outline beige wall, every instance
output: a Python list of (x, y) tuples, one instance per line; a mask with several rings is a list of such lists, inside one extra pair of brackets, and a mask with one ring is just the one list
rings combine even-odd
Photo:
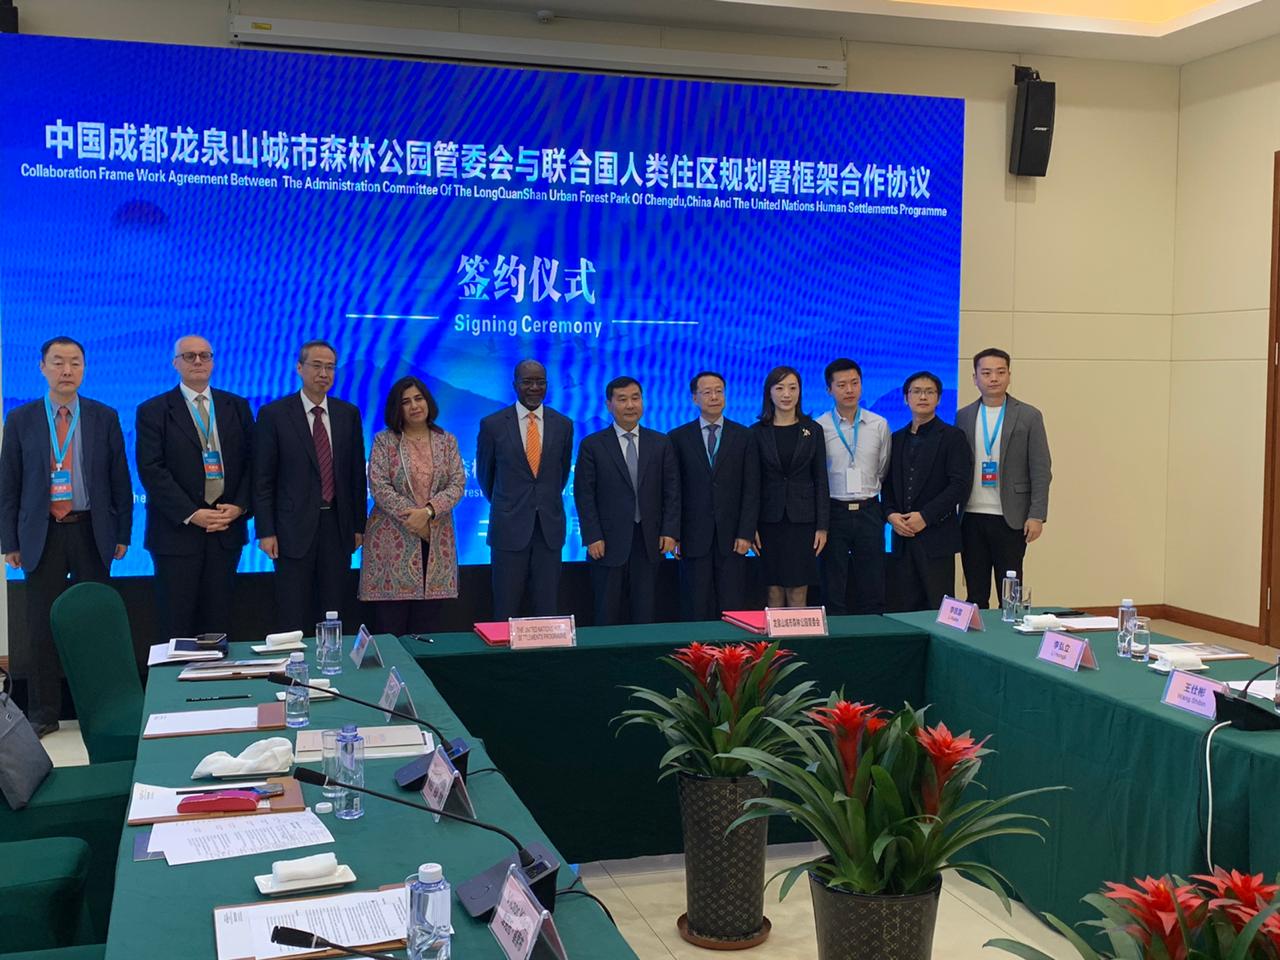
[[(1047, 534), (1030, 552), (1027, 574), (1041, 601), (1105, 606), (1129, 594), (1142, 603), (1169, 602), (1241, 621), (1256, 623), (1257, 509), (1261, 494), (1262, 357), (1265, 352), (1266, 256), (1270, 152), (1277, 144), (1280, 47), (1233, 54), (1185, 68), (1037, 57), (1028, 61), (1060, 86), (1054, 149), (1048, 178), (1019, 180), (1006, 174), (1013, 53), (991, 53), (570, 21), (543, 27), (524, 14), (340, 0), (44, 0), (21, 5), (24, 32), (225, 45), (228, 11), (523, 35), (821, 57), (848, 56), (849, 89), (961, 97), (967, 100), (960, 376), (962, 403), (973, 398), (966, 357), (984, 345), (1006, 346), (1015, 356), (1014, 392), (1044, 410), (1055, 459), (1055, 485)], [(1222, 464), (1247, 479), (1237, 517), (1206, 509)], [(1212, 548), (1212, 572), (1202, 570), (1206, 544)], [(1257, 146), (1267, 157), (1241, 155)], [(1215, 451), (1203, 456), (1202, 437)]]

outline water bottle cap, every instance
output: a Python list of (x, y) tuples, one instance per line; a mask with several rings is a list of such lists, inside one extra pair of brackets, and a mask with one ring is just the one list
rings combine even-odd
[(1121, 606), (1134, 606), (1134, 600), (1126, 598), (1121, 600)]
[(357, 734), (357, 726), (353, 723), (347, 723), (342, 726), (342, 734), (346, 736), (353, 736)]
[(1008, 570), (1006, 573), (1006, 577), (1014, 578), (1018, 577), (1016, 571), (1012, 570)]
[(314, 806), (314, 812), (317, 814), (328, 814), (333, 812), (333, 803), (326, 801), (316, 802)]
[(443, 879), (443, 871), (441, 865), (437, 863), (425, 863), (420, 865), (418, 872), (418, 881), (425, 883), (434, 883)]
[(337, 620), (339, 615), (337, 611), (327, 611), (325, 615), (327, 620)]
[(290, 654), (290, 661), (294, 663), (304, 662), (305, 657), (303, 651), (296, 651)]

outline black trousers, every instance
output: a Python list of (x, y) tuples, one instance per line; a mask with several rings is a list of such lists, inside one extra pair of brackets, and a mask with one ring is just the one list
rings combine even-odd
[[(820, 557), (826, 609), (829, 615), (862, 614), (880, 615), (885, 612), (884, 520), (880, 500), (870, 499), (857, 504), (858, 509), (852, 511), (849, 503), (831, 500), (831, 516), (826, 547)], [(851, 609), (848, 601), (849, 581), (852, 577), (855, 598)]]
[(607, 567), (597, 561), (592, 561), (590, 565), (594, 596), (595, 625), (613, 625), (625, 623), (651, 623), (654, 619), (658, 562), (649, 560), (641, 525), (636, 523), (633, 532), (630, 555), (622, 566)]
[[(413, 634), (424, 634), (435, 628), (441, 601), (420, 599), (365, 601), (364, 605), (372, 633), (391, 634), (397, 637)], [(423, 540), (421, 544), (422, 566), (426, 569), (429, 556), (429, 541)]]
[(350, 564), (353, 544), (341, 542), (336, 510), (321, 510), (316, 536), (306, 554), (297, 558), (281, 556), (275, 561), (278, 626), (279, 631), (301, 630), (307, 635), (314, 634), (315, 626), (328, 610), (337, 610), (345, 624), (354, 609), (354, 582)]
[(234, 574), (243, 549), (241, 545), (228, 545), (217, 536), (205, 534), (199, 553), (178, 555), (153, 553), (157, 594), (162, 634), (157, 640), (164, 641), (174, 637), (191, 637), (201, 633), (230, 633)]
[(522, 606), (527, 607), (530, 616), (554, 616), (559, 609), (558, 594), (561, 571), (561, 549), (549, 546), (544, 535), (540, 518), (536, 517), (529, 545), (519, 551), (491, 549), (491, 567), (494, 613), (494, 619), (500, 621), (521, 615)]
[(679, 563), (681, 618), (688, 621), (719, 620), (722, 611), (742, 609), (745, 603), (746, 558), (732, 551), (725, 553), (719, 552), (713, 538), (711, 550), (701, 557), (682, 557)]
[(1026, 545), (1024, 531), (1011, 529), (1002, 516), (967, 513), (962, 517), (962, 566), (967, 586), (967, 601), (984, 609), (988, 607), (994, 578), (997, 606), (1003, 601), (998, 590), (1007, 571), (1015, 570), (1021, 582)]
[(28, 694), (27, 715), (33, 726), (58, 722), (62, 708), (60, 663), (51, 631), (50, 612), (54, 602), (71, 584), (86, 581), (108, 583), (109, 576), (94, 540), (90, 518), (86, 512), (78, 523), (58, 523), (50, 518), (45, 546), (37, 567), (26, 575), (26, 613), (27, 619), (26, 664), (15, 666), (15, 672), (26, 677)]
[(955, 560), (954, 555), (932, 557), (928, 555), (922, 545), (911, 538), (897, 538), (894, 554), (894, 590), (893, 609), (901, 612), (938, 609), (945, 595), (954, 596)]

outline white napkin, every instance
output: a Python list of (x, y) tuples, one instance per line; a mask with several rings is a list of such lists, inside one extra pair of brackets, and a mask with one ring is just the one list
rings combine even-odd
[(1023, 623), (1027, 628), (1037, 630), (1053, 630), (1061, 627), (1062, 623), (1056, 615), (1052, 614), (1044, 614), (1036, 615), (1028, 615), (1023, 618)]
[(338, 869), (336, 856), (332, 851), (298, 859), (277, 861), (272, 864), (272, 873), (273, 883), (277, 885), (291, 882), (324, 878), (332, 876)]
[(1160, 652), (1159, 662), (1167, 662), (1170, 668), (1174, 670), (1191, 671), (1200, 671), (1205, 669), (1205, 665), (1197, 655), (1174, 649)]
[(265, 645), (269, 647), (291, 646), (301, 642), (304, 635), (301, 629), (289, 632), (269, 634), (265, 637)]
[(274, 737), (256, 741), (235, 757), (224, 751), (219, 751), (208, 755), (201, 760), (191, 775), (192, 779), (214, 776), (236, 776), (257, 773), (270, 773), (285, 769), (293, 763), (292, 744), (287, 738)]

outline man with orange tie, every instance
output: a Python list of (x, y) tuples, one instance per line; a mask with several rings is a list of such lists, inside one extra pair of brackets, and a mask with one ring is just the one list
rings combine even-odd
[(542, 363), (526, 358), (515, 368), (514, 385), (518, 402), (482, 419), (477, 440), (476, 472), (482, 491), (491, 504), (487, 541), (490, 547), (495, 620), (521, 615), (523, 599), (531, 616), (547, 616), (556, 614), (562, 550), (566, 533), (563, 493), (569, 476), (573, 445), (573, 424), (567, 417), (544, 405), (547, 389), (547, 373)]
[(28, 680), (28, 718), (40, 737), (57, 730), (61, 706), (59, 664), (50, 627), (50, 608), (68, 585), (66, 580), (107, 582), (111, 559), (122, 559), (130, 542), (133, 506), (132, 490), (118, 413), (111, 407), (77, 395), (86, 369), (83, 345), (62, 335), (42, 344), (40, 370), (50, 387), (47, 397), (18, 406), (6, 419), (0, 456), (0, 546), (10, 567), (24, 569), (27, 630), (12, 632), (15, 674)]

